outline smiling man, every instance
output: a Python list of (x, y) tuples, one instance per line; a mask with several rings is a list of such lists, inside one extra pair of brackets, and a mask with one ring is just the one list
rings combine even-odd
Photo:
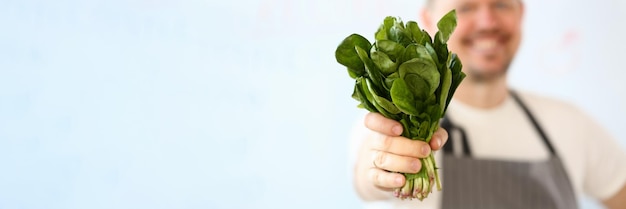
[[(467, 77), (458, 88), (441, 126), (429, 144), (400, 137), (401, 125), (378, 114), (371, 113), (366, 116), (363, 129), (353, 135), (353, 146), (359, 149), (354, 167), (355, 190), (368, 206), (386, 208), (442, 208), (446, 209), (467, 208), (546, 208), (569, 209), (578, 207), (578, 197), (585, 195), (595, 198), (611, 209), (626, 208), (626, 153), (614, 139), (588, 116), (572, 105), (550, 98), (510, 89), (507, 83), (507, 71), (520, 45), (524, 6), (522, 0), (430, 0), (421, 12), (421, 25), (432, 34), (437, 30), (436, 21), (450, 10), (456, 9), (458, 25), (448, 43), (450, 51), (458, 54)], [(441, 150), (435, 154), (441, 170), (443, 188), (442, 192), (435, 191), (422, 202), (395, 199), (390, 191), (403, 185), (405, 181), (404, 176), (396, 172), (417, 172), (421, 167), (418, 159), (427, 156), (431, 150)]]
[(458, 23), (455, 34), (449, 42), (450, 49), (459, 55), (463, 60), (466, 73), (471, 74), (471, 79), (478, 80), (492, 80), (504, 76), (509, 66), (512, 61), (519, 46), (521, 38), (521, 30), (523, 10), (523, 5), (517, 1), (493, 1), (487, 6), (480, 2), (476, 1), (457, 2), (453, 1), (442, 0), (428, 3), (428, 9), (421, 14), (431, 33), (434, 28), (432, 24), (434, 21), (433, 17), (439, 17), (448, 9), (440, 9), (444, 8), (452, 9), (451, 4), (456, 4)]

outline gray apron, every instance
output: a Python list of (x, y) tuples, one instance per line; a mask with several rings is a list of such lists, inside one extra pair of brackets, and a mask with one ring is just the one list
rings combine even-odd
[[(508, 161), (492, 159), (478, 159), (472, 158), (465, 133), (462, 128), (454, 125), (448, 118), (444, 118), (441, 126), (450, 132), (449, 139), (443, 150), (443, 188), (442, 209), (449, 209), (571, 209), (578, 208), (576, 197), (563, 164), (554, 149), (543, 130), (528, 109), (515, 93), (511, 92), (512, 97), (523, 110), (543, 141), (550, 153), (550, 157), (547, 161), (529, 162)], [(458, 135), (460, 140), (453, 138)]]

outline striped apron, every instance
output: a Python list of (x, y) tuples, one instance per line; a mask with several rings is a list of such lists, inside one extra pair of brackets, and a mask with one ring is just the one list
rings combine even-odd
[[(563, 164), (554, 149), (547, 136), (526, 106), (515, 93), (511, 92), (512, 97), (523, 110), (543, 141), (550, 153), (549, 160), (537, 162), (524, 162), (489, 159), (478, 159), (472, 158), (465, 133), (462, 128), (454, 125), (448, 118), (444, 118), (441, 126), (450, 132), (448, 143), (444, 146), (443, 161), (443, 188), (442, 209), (571, 209), (578, 208), (576, 197)], [(455, 141), (455, 136), (461, 139)]]

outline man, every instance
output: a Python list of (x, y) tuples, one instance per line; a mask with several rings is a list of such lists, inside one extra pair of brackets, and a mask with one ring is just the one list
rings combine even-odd
[[(626, 208), (626, 153), (606, 132), (576, 108), (559, 101), (526, 93), (517, 93), (509, 89), (506, 78), (507, 70), (520, 44), (522, 20), (524, 6), (521, 0), (430, 0), (421, 13), (421, 26), (434, 35), (437, 20), (450, 10), (456, 9), (458, 25), (448, 43), (449, 49), (460, 56), (467, 77), (457, 90), (441, 128), (435, 134), (430, 144), (401, 137), (402, 127), (399, 123), (385, 118), (379, 114), (368, 113), (364, 123), (367, 128), (353, 135), (360, 145), (354, 169), (354, 182), (357, 193), (369, 206), (379, 205), (390, 208), (577, 208), (577, 196), (585, 194), (598, 199), (609, 209)], [(404, 201), (394, 198), (391, 191), (405, 184), (404, 176), (395, 172), (417, 172), (421, 167), (418, 159), (427, 156), (431, 151), (440, 150), (446, 143), (446, 149), (436, 153), (437, 162), (441, 169), (443, 192), (435, 191), (424, 201)]]

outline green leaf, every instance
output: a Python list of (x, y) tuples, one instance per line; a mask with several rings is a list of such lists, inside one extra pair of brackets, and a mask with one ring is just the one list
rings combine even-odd
[(417, 105), (418, 109), (421, 109), (419, 104), (423, 103), (424, 99), (428, 98), (428, 94), (431, 88), (427, 81), (421, 76), (417, 74), (410, 74), (403, 77), (402, 77), (405, 81), (416, 98), (418, 103)]
[(456, 14), (455, 10), (451, 10), (438, 21), (437, 26), (441, 35), (441, 39), (442, 43), (447, 43), (448, 40), (457, 25), (456, 20)]
[(371, 112), (378, 112), (378, 111), (375, 106), (371, 103), (366, 93), (367, 91), (363, 88), (365, 83), (363, 79), (367, 79), (363, 77), (360, 77), (356, 79), (355, 85), (355, 89), (359, 98), (360, 98), (361, 102), (360, 106), (361, 106), (365, 109)]
[(422, 39), (418, 41), (418, 44), (423, 45), (425, 45), (427, 43), (432, 43), (432, 41), (431, 37), (429, 33), (423, 29), (422, 30)]
[(414, 103), (415, 105), (415, 99), (413, 93), (409, 90), (409, 86), (406, 83), (403, 78), (397, 78), (394, 82), (391, 89), (391, 97), (393, 102), (397, 108), (406, 114), (411, 115), (416, 115), (420, 112), (415, 108)]
[(415, 103), (414, 107), (415, 106), (418, 111), (418, 112), (423, 113), (424, 113), (427, 106), (426, 101), (422, 98), (418, 99), (416, 99)]
[(347, 67), (351, 77), (355, 78), (361, 76), (365, 73), (365, 68), (363, 63), (356, 52), (355, 47), (359, 47), (363, 49), (371, 49), (371, 43), (367, 39), (360, 35), (356, 34), (352, 34), (346, 38), (340, 43), (335, 52), (335, 57), (337, 62)]
[(382, 52), (389, 56), (390, 59), (395, 61), (399, 57), (403, 54), (405, 47), (400, 44), (393, 41), (387, 40), (380, 40), (375, 43), (376, 48), (377, 50)]
[(354, 69), (347, 68), (348, 73), (351, 78), (356, 79), (356, 78), (361, 76), (363, 75), (359, 75), (357, 72), (356, 73)]
[(448, 56), (449, 52), (446, 43), (441, 41), (441, 33), (439, 32), (437, 32), (435, 36), (434, 46), (433, 46), (437, 54), (439, 62), (442, 63), (446, 63), (447, 61)]
[(388, 40), (393, 41), (404, 46), (409, 45), (412, 41), (410, 32), (406, 31), (405, 24), (398, 18), (389, 16), (385, 18), (385, 19), (375, 34), (375, 41)]
[(444, 74), (440, 77), (442, 77), (440, 91), (439, 99), (440, 111), (440, 115), (443, 115), (445, 110), (448, 103), (448, 94), (449, 94), (452, 83), (452, 73), (450, 69), (446, 66), (445, 67)]
[(371, 58), (375, 65), (379, 68), (382, 73), (386, 76), (397, 71), (397, 64), (388, 57), (385, 53), (379, 51), (375, 51), (371, 53)]
[(428, 137), (430, 140), (435, 131), (439, 128), (439, 120), (436, 120), (431, 123), (430, 131), (430, 135)]
[[(420, 43), (420, 42), (423, 38), (423, 34), (421, 31), (421, 29), (418, 24), (414, 21), (408, 21), (406, 25), (406, 30), (411, 34), (411, 38), (414, 43)], [(422, 45), (421, 43), (420, 45)]]
[[(386, 99), (377, 95), (375, 91), (373, 91), (373, 87), (371, 83), (367, 78), (366, 81), (367, 87), (374, 100), (373, 104), (383, 113), (382, 109), (383, 110), (391, 114), (397, 114), (401, 112), (393, 103)], [(395, 118), (395, 116), (389, 116), (389, 118)]]
[(403, 26), (398, 24), (397, 22), (394, 22), (394, 24), (390, 29), (389, 27), (388, 36), (389, 40), (391, 40), (397, 43), (403, 43), (403, 39), (405, 38)]
[(377, 92), (383, 93), (387, 91), (383, 91), (385, 86), (384, 85), (383, 75), (369, 57), (369, 56), (365, 50), (357, 46), (356, 49), (358, 55), (365, 66), (365, 70), (368, 77), (373, 81), (376, 86), (375, 89), (376, 87)]
[(416, 48), (417, 48), (417, 44), (410, 44), (405, 48), (401, 58), (399, 59), (398, 63), (403, 63), (409, 60), (414, 59), (419, 57), (419, 55)]
[[(426, 43), (424, 46), (429, 55), (430, 55), (432, 61), (433, 60), (436, 64), (439, 69), (442, 64), (443, 63), (445, 64), (445, 62), (440, 62), (438, 59), (438, 57), (437, 53), (433, 47), (431, 43)], [(441, 71), (440, 72), (441, 74)]]
[[(438, 106), (438, 102), (437, 98), (438, 98), (436, 94), (431, 94), (427, 100), (426, 100), (425, 104), (427, 104), (429, 106)], [(432, 115), (431, 113), (430, 115)]]
[(389, 75), (385, 78), (385, 82), (386, 86), (390, 89), (392, 88), (393, 83), (399, 76), (398, 72), (395, 72)]
[[(427, 48), (427, 47), (420, 45), (416, 45), (415, 51), (416, 50), (418, 56), (416, 57), (427, 60), (431, 62), (436, 66), (437, 60), (434, 60), (429, 51)], [(429, 45), (428, 42), (427, 45)]]
[(409, 138), (413, 135), (412, 132), (411, 127), (413, 127), (409, 124), (407, 115), (405, 114), (403, 118), (398, 121), (403, 125), (403, 129), (402, 136), (408, 138)]
[(412, 115), (409, 117), (409, 121), (411, 125), (411, 127), (410, 129), (413, 134), (413, 135), (412, 139), (421, 140), (423, 140), (419, 135), (420, 130), (419, 129), (421, 121), (425, 121), (419, 118), (414, 115)]
[(375, 34), (375, 38), (376, 42), (384, 40), (388, 40), (387, 34), (387, 30), (384, 27), (384, 25), (380, 25), (382, 26), (379, 28)]
[(376, 95), (374, 91), (371, 87), (371, 81), (367, 78), (364, 79), (365, 82), (361, 83), (361, 88), (363, 89), (364, 93), (366, 96), (368, 101), (373, 105), (376, 110), (384, 116), (388, 118), (394, 118), (394, 115), (389, 112), (380, 105), (376, 99)]
[(453, 74), (457, 74), (461, 72), (462, 68), (462, 64), (460, 60), (457, 55), (458, 54), (452, 53), (450, 57), (448, 62), (447, 62)]
[(449, 59), (448, 64), (448, 68), (450, 69), (452, 76), (451, 84), (448, 96), (446, 103), (445, 109), (442, 111), (444, 115), (447, 110), (447, 108), (456, 90), (462, 81), (466, 76), (462, 71), (462, 64), (460, 60), (456, 54), (452, 53)]
[(409, 120), (411, 125), (411, 129), (414, 134), (415, 135), (411, 138), (414, 139), (429, 142), (430, 138), (430, 125), (432, 122), (428, 114), (424, 113), (423, 113), (419, 115), (410, 115)]
[(390, 33), (390, 40), (394, 41), (401, 44), (401, 45), (405, 46), (412, 43), (411, 35), (409, 31), (406, 30), (402, 21), (397, 21), (394, 25), (394, 26), (390, 28), (389, 35)]
[(429, 134), (430, 123), (431, 122), (427, 120), (420, 123), (419, 130), (418, 134), (419, 138), (423, 139), (424, 141), (429, 142), (430, 140), (431, 139), (427, 138)]
[(375, 39), (376, 41), (385, 40), (390, 40), (389, 36), (389, 32), (391, 28), (395, 23), (396, 22), (396, 18), (391, 16), (389, 16), (384, 19), (383, 24), (381, 24), (379, 28), (375, 34)]
[(386, 111), (394, 115), (388, 117), (394, 119), (398, 117), (395, 115), (401, 113), (401, 111), (390, 101), (382, 97), (375, 95), (373, 95), (376, 102), (381, 107)]
[(437, 120), (441, 118), (441, 116), (439, 113), (439, 106), (438, 104), (434, 104), (429, 106), (426, 108), (426, 112), (429, 114), (425, 114), (427, 120), (432, 122), (433, 120)]
[(440, 81), (440, 75), (436, 67), (433, 62), (426, 59), (417, 58), (407, 61), (400, 65), (399, 70), (400, 78), (404, 79), (409, 87), (414, 93), (414, 94), (420, 98), (424, 99), (429, 98), (426, 96), (433, 94), (437, 89), (439, 85)]
[[(363, 98), (366, 98), (363, 103), (368, 110), (372, 112), (377, 112), (388, 118), (396, 120), (400, 118), (393, 113), (392, 113), (386, 109), (385, 104), (381, 104), (383, 98), (377, 98), (376, 92), (373, 89), (370, 79), (362, 77), (358, 78), (358, 85), (359, 91)], [(393, 104), (386, 108), (388, 108), (394, 112), (398, 112), (400, 110), (394, 109)]]
[(412, 59), (418, 58), (427, 60), (431, 62), (436, 66), (437, 60), (433, 60), (433, 58), (430, 53), (428, 49), (424, 46), (416, 44), (411, 44), (406, 47), (401, 60), (399, 61), (403, 63)]

